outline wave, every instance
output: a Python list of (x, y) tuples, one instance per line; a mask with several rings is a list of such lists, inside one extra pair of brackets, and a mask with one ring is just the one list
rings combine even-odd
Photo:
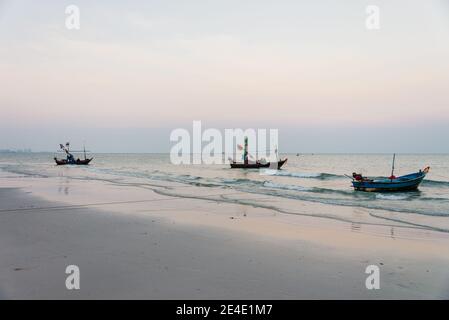
[(292, 193), (274, 189), (258, 190), (249, 189), (244, 191), (249, 193), (260, 194), (277, 197), (295, 200), (331, 205), (369, 209), (391, 211), (399, 213), (410, 214), (418, 214), (426, 216), (449, 217), (449, 213), (446, 211), (434, 211), (427, 208), (407, 207), (386, 205), (386, 204), (376, 201), (375, 194), (365, 193), (359, 193), (355, 194), (351, 197), (341, 198), (314, 195), (315, 191), (310, 192)]
[(302, 191), (311, 191), (314, 189), (305, 187), (294, 185), (287, 185), (274, 183), (269, 181), (265, 181), (263, 184), (264, 187), (279, 189), (289, 190)]
[(376, 194), (376, 198), (378, 199), (387, 200), (405, 200), (410, 199), (410, 197), (409, 195), (405, 195), (389, 194)]
[(449, 187), (449, 181), (444, 181), (434, 180), (424, 179), (422, 183), (423, 186), (436, 187)]
[[(449, 199), (445, 198), (444, 190), (437, 195), (431, 195), (430, 189), (423, 193), (397, 194), (383, 194), (355, 192), (349, 186), (346, 188), (338, 186), (334, 188), (323, 188), (318, 185), (305, 187), (294, 183), (301, 180), (292, 180), (292, 184), (282, 184), (276, 181), (276, 177), (271, 178), (259, 176), (255, 179), (223, 177), (204, 177), (200, 174), (194, 175), (175, 173), (162, 170), (138, 170), (133, 168), (126, 169), (122, 167), (116, 169), (108, 168), (88, 167), (81, 170), (71, 171), (77, 175), (67, 177), (74, 179), (97, 179), (119, 184), (135, 184), (141, 186), (152, 186), (160, 188), (174, 188), (178, 186), (160, 186), (151, 184), (151, 180), (172, 182), (180, 184), (200, 187), (221, 188), (229, 188), (237, 191), (302, 201), (333, 205), (355, 207), (391, 211), (406, 214), (419, 214), (429, 216), (449, 217), (448, 205)], [(30, 168), (24, 164), (18, 165), (4, 164), (0, 166), (3, 170), (24, 175), (46, 178), (57, 175), (60, 171), (46, 170), (40, 170), (43, 168)], [(344, 176), (327, 173), (309, 173), (291, 172), (282, 170), (274, 172), (275, 176), (310, 179), (339, 179)], [(423, 186), (449, 187), (449, 181), (424, 180)], [(332, 185), (343, 185), (338, 181), (332, 181)], [(131, 179), (126, 179), (126, 177), (138, 178), (143, 180), (139, 181)], [(102, 174), (117, 176), (121, 178), (108, 177)], [(98, 177), (88, 172), (101, 174)], [(442, 198), (435, 198), (441, 194)]]
[[(230, 188), (238, 191), (265, 195), (302, 201), (314, 202), (323, 204), (365, 208), (372, 209), (392, 211), (400, 213), (411, 213), (420, 214), (428, 216), (449, 216), (449, 214), (445, 212), (429, 210), (428, 208), (411, 208), (408, 206), (392, 206), (375, 200), (410, 201), (417, 199), (425, 201), (447, 201), (447, 199), (441, 198), (429, 198), (423, 197), (414, 193), (406, 194), (382, 194), (355, 192), (351, 189), (343, 190), (318, 187), (306, 187), (298, 185), (277, 183), (269, 180), (255, 180), (244, 178), (206, 178), (194, 175), (183, 174), (181, 175), (159, 171), (153, 171), (147, 174), (126, 174), (133, 177), (147, 178), (152, 180), (165, 181), (200, 187), (225, 188)], [(323, 174), (309, 174), (307, 175), (317, 177)], [(289, 172), (285, 172), (280, 174), (285, 176)], [(293, 173), (298, 176), (303, 174)], [(337, 175), (329, 175), (337, 177)]]
[(1, 169), (7, 172), (24, 176), (34, 177), (45, 178), (49, 178), (49, 176), (45, 174), (36, 172), (32, 172), (28, 170), (23, 168), (19, 168), (18, 166), (14, 165), (4, 165), (0, 167), (0, 169)]
[(281, 170), (273, 170), (272, 174), (271, 172), (267, 170), (267, 175), (282, 176), (295, 178), (316, 179), (324, 180), (331, 179), (337, 179), (344, 178), (344, 176), (335, 174), (327, 173), (307, 173), (293, 172)]
[(189, 175), (179, 175), (178, 177), (182, 179), (187, 179), (185, 180), (193, 181), (202, 179), (202, 177)]
[[(428, 210), (431, 208), (422, 208), (406, 206), (393, 206), (375, 200), (382, 200), (413, 201), (413, 199), (437, 201), (447, 201), (447, 199), (426, 198), (414, 193), (406, 194), (383, 194), (356, 192), (349, 188), (345, 190), (334, 189), (318, 187), (306, 187), (298, 185), (277, 183), (269, 180), (255, 180), (244, 178), (207, 178), (190, 175), (179, 175), (158, 171), (156, 175), (154, 171), (144, 177), (154, 180), (174, 182), (189, 185), (201, 187), (230, 188), (237, 191), (302, 201), (333, 205), (379, 210), (383, 210), (406, 214), (419, 214), (427, 216), (433, 216), (448, 217), (449, 213), (438, 210)], [(277, 171), (277, 173), (286, 176), (299, 177), (319, 178), (323, 175), (336, 178), (341, 176), (330, 174), (306, 174)]]
[(226, 184), (234, 185), (249, 184), (261, 184), (264, 182), (248, 179), (244, 178), (232, 179), (223, 179), (215, 178)]
[(354, 198), (354, 192), (351, 190), (341, 190), (333, 189), (318, 187), (306, 187), (298, 185), (283, 184), (266, 181), (263, 183), (263, 187), (267, 188), (284, 190), (288, 190), (304, 192), (320, 194), (327, 195), (325, 194), (332, 195), (336, 195), (349, 197)]
[[(159, 194), (171, 197), (203, 200), (228, 203), (234, 203), (251, 206), (257, 208), (262, 208), (276, 211), (280, 213), (318, 218), (322, 218), (351, 223), (356, 223), (364, 225), (393, 226), (393, 225), (383, 223), (355, 221), (349, 218), (341, 217), (333, 214), (317, 213), (304, 213), (287, 210), (276, 206), (264, 204), (254, 201), (229, 197), (232, 194), (210, 195), (206, 196), (194, 195), (187, 195), (154, 189), (155, 192)], [(403, 224), (404, 225), (394, 225), (395, 228), (410, 228), (423, 229), (440, 232), (449, 233), (448, 229), (441, 228), (424, 224), (418, 224), (410, 221), (377, 215), (371, 212), (368, 212), (369, 215), (376, 218)]]

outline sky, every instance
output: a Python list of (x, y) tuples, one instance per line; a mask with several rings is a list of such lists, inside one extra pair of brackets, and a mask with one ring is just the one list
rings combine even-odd
[[(94, 152), (167, 152), (171, 149), (170, 132), (178, 127), (192, 131), (192, 121), (201, 120), (204, 128), (279, 128), (280, 152), (410, 152), (449, 153), (449, 0), (407, 1), (320, 0), (314, 1), (219, 0), (111, 1), (42, 1), (0, 0), (0, 149), (31, 148), (36, 151), (57, 149), (59, 144), (71, 140), (73, 147), (85, 144)], [(67, 30), (65, 8), (75, 4), (80, 10), (80, 30)], [(366, 26), (368, 4), (379, 7), (379, 29), (369, 30)]]

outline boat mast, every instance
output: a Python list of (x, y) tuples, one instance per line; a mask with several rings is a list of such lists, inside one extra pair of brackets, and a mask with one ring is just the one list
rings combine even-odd
[(248, 138), (246, 135), (244, 138), (244, 163), (247, 164), (248, 164)]
[(395, 176), (394, 175), (395, 163), (395, 155), (394, 153), (393, 158), (392, 166), (391, 177)]

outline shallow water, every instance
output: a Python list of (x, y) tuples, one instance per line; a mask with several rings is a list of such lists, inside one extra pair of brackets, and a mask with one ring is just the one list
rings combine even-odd
[(56, 177), (79, 179), (93, 179), (124, 183), (151, 183), (164, 181), (180, 185), (200, 196), (211, 187), (247, 193), (274, 197), (280, 201), (287, 199), (304, 203), (320, 203), (330, 205), (375, 210), (385, 210), (391, 213), (387, 218), (384, 214), (382, 219), (415, 223), (418, 215), (419, 226), (429, 226), (436, 231), (449, 232), (449, 155), (409, 154), (396, 156), (396, 176), (411, 173), (430, 165), (431, 170), (418, 191), (402, 193), (371, 193), (357, 192), (352, 189), (350, 179), (344, 176), (356, 171), (369, 176), (389, 176), (392, 156), (379, 154), (335, 154), (281, 155), (290, 158), (282, 171), (230, 169), (228, 165), (171, 165), (167, 154), (96, 154), (90, 166), (55, 166), (52, 159), (54, 155), (50, 153), (10, 154), (0, 154), (0, 168), (5, 172), (41, 178)]

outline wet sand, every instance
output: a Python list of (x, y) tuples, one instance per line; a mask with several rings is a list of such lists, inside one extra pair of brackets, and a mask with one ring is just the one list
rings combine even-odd
[[(308, 210), (316, 210), (328, 215), (337, 209), (349, 215), (358, 213), (351, 208), (318, 206), (294, 207), (301, 215), (288, 214), (269, 209), (270, 198), (248, 199), (250, 195), (228, 194), (222, 190), (209, 190), (201, 196), (189, 194), (189, 189), (185, 189), (183, 197), (167, 196), (173, 189), (162, 186), (157, 187), (158, 193), (151, 188), (142, 188), (95, 181), (78, 181), (53, 178), (42, 179), (10, 176), (2, 177), (0, 188), (0, 298), (5, 299), (285, 299), (390, 299), (449, 298), (449, 237), (443, 233), (391, 224), (387, 226), (353, 225), (347, 222), (308, 216)], [(65, 286), (65, 268), (72, 263), (80, 268), (80, 290), (67, 290)], [(365, 286), (365, 267), (373, 264), (380, 267), (380, 290), (368, 290)], [(231, 201), (223, 202), (223, 198), (233, 199), (239, 198), (268, 204), (262, 208)]]

